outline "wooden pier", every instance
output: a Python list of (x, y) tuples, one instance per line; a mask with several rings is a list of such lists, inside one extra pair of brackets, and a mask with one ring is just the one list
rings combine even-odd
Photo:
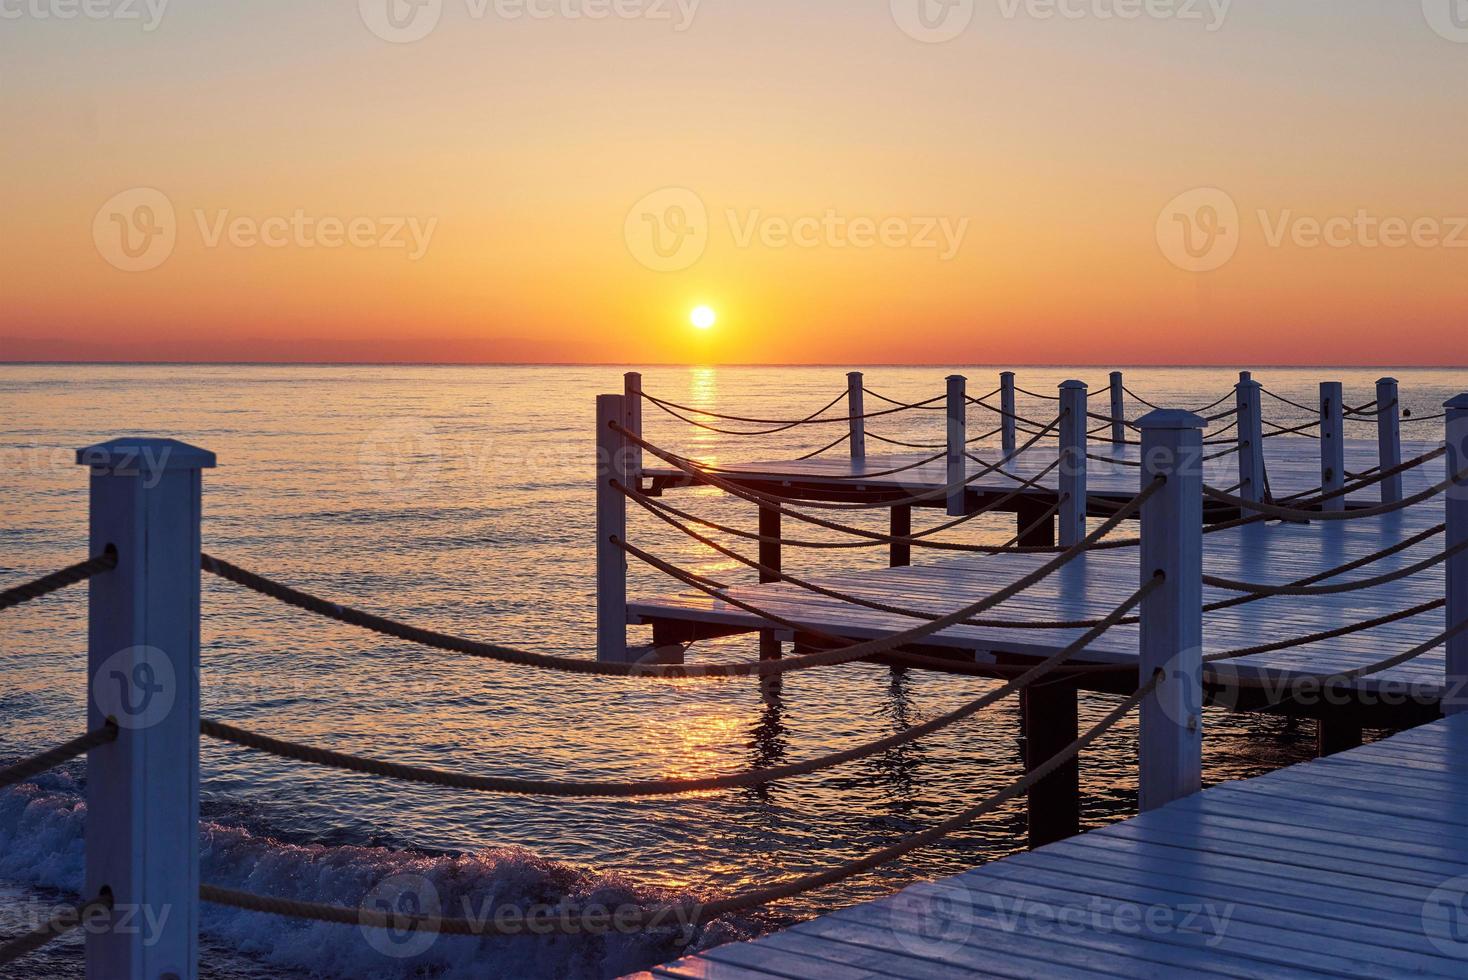
[(1468, 973), (1468, 714), (1459, 714), (1339, 755), (1220, 785), (1125, 821), (884, 898), (816, 918), (757, 940), (723, 946), (636, 976), (642, 980), (762, 980), (780, 978), (945, 980), (968, 977), (1034, 978), (1223, 976), (1228, 977), (1462, 977)]

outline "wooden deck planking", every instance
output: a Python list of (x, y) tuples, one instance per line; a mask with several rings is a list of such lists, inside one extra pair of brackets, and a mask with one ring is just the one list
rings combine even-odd
[[(1468, 942), (1454, 940), (1433, 893), (1460, 900), (1467, 884), (1468, 839), (1468, 715), (1458, 715), (1334, 757), (1308, 762), (1254, 779), (1217, 786), (1152, 812), (937, 882), (921, 883), (890, 897), (835, 912), (761, 939), (708, 951), (643, 975), (651, 977), (828, 977), (910, 976), (930, 980), (968, 976), (1174, 976), (1187, 973), (1248, 977), (1305, 976), (1379, 977), (1468, 975)], [(1395, 778), (1404, 762), (1429, 775), (1409, 793), (1394, 794)], [(1325, 793), (1348, 768), (1377, 791)], [(1200, 913), (1186, 929), (1181, 918), (1195, 909)]]

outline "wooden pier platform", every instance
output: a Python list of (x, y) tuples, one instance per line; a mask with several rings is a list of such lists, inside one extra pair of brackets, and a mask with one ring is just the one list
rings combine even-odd
[(940, 881), (918, 884), (890, 897), (829, 914), (752, 942), (726, 945), (636, 976), (716, 980), (907, 978), (919, 980), (983, 976), (1170, 978), (1185, 975), (1244, 977), (1468, 977), (1468, 714), (1459, 714), (1357, 749), (1247, 780), (1225, 783), (1137, 817)]
[[(1338, 522), (1260, 523), (1204, 535), (1204, 571), (1211, 576), (1278, 586), (1323, 572), (1405, 540), (1444, 521), (1444, 502), (1438, 498), (1393, 514)], [(1325, 631), (1432, 602), (1443, 597), (1443, 568), (1439, 565), (1390, 584), (1336, 595), (1276, 596), (1205, 614), (1204, 656)], [(940, 616), (1006, 585), (1054, 557), (1043, 553), (951, 557), (944, 555), (907, 568), (863, 568), (804, 576), (815, 584), (877, 602)], [(1443, 613), (1439, 608), (1405, 620), (1314, 643), (1205, 665), (1205, 681), (1267, 679), (1287, 683), (1291, 677), (1362, 667), (1431, 639), (1443, 629)], [(1139, 581), (1137, 548), (1089, 551), (1036, 585), (985, 614), (984, 619), (1035, 622), (1078, 620), (1104, 616), (1135, 589)], [(793, 622), (851, 640), (871, 639), (909, 629), (923, 621), (824, 596), (788, 582), (735, 586), (728, 594)], [(653, 625), (656, 644), (684, 643), (707, 637), (768, 628), (769, 624), (750, 612), (692, 589), (628, 602), (632, 622)], [(1376, 723), (1385, 727), (1431, 720), (1444, 681), (1443, 653), (1440, 648), (1407, 663), (1353, 680), (1351, 690), (1368, 696)], [(961, 657), (976, 663), (1022, 663), (1046, 658), (1077, 639), (1083, 630), (960, 625), (945, 629), (923, 641), (924, 652)], [(1138, 626), (1121, 624), (1092, 642), (1078, 662), (1137, 663)], [(1444, 542), (1440, 534), (1324, 585), (1384, 575), (1441, 554)], [(1440, 479), (1442, 464), (1429, 464), (1407, 472), (1404, 490), (1410, 495)], [(1233, 598), (1239, 593), (1204, 586), (1204, 603)], [(1130, 493), (1136, 493), (1137, 473), (1130, 471)], [(782, 639), (799, 642), (801, 638), (784, 631)]]

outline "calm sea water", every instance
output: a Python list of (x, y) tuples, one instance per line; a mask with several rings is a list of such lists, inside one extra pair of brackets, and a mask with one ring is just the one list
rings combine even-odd
[[(204, 544), (210, 552), (325, 596), (445, 631), (559, 655), (593, 656), (593, 406), (596, 393), (621, 391), (621, 369), (541, 367), (0, 366), (0, 585), (74, 562), (86, 552), (86, 473), (70, 461), (72, 449), (126, 433), (173, 436), (216, 451), (221, 466), (205, 475)], [(308, 767), (205, 742), (202, 753), (206, 881), (353, 906), (382, 879), (409, 873), (482, 907), (706, 897), (843, 862), (934, 823), (1022, 774), (1016, 707), (1012, 701), (919, 743), (814, 776), (755, 790), (644, 801), (545, 800), (423, 788)], [(205, 715), (316, 745), (455, 770), (552, 778), (647, 778), (728, 772), (820, 754), (890, 734), (977, 697), (991, 682), (858, 665), (799, 672), (770, 700), (751, 681), (679, 684), (555, 675), (412, 647), (301, 613), (205, 576), (202, 683)], [(676, 956), (684, 947), (669, 937), (442, 939), (409, 958), (353, 929), (206, 908), (204, 974), (217, 977), (609, 976)], [(0, 762), (44, 747), (84, 727), (86, 590), (77, 587), (0, 619)], [(84, 766), (76, 765), (0, 795), (0, 932), (14, 933), (29, 913), (81, 890)], [(1019, 803), (883, 870), (703, 931), (694, 947), (750, 934), (1012, 853), (1025, 836)], [(842, 368), (647, 369), (646, 389), (677, 402), (772, 418), (808, 414), (843, 389)], [(1210, 782), (1249, 776), (1310, 756), (1314, 732), (1276, 719), (1209, 713), (1205, 764)], [(1124, 723), (1083, 757), (1084, 819), (1093, 826), (1133, 812), (1135, 790), (1135, 729)], [(648, 407), (648, 437), (696, 456), (720, 460), (797, 455), (830, 441), (839, 427), (749, 442), (690, 429)], [(1158, 404), (1192, 407), (1214, 400), (1237, 379), (1228, 370), (1130, 370), (1128, 386)], [(721, 580), (743, 580), (743, 570), (648, 518), (634, 521), (630, 537), (646, 549)], [(1322, 378), (1344, 380), (1349, 403), (1370, 402), (1377, 371), (1259, 370), (1266, 386), (1309, 405)], [(1460, 372), (1396, 371), (1411, 411), (1428, 415), (1465, 385)], [(939, 394), (950, 369), (868, 368), (871, 387), (911, 401)], [(754, 526), (749, 506), (700, 489), (675, 500), (719, 520)], [(80, 950), (74, 937), (33, 959), (25, 975), (80, 976)], [(920, 412), (871, 424), (898, 439), (941, 440), (939, 416)], [(809, 570), (880, 561), (880, 554), (786, 552), (787, 568)], [(1102, 368), (1022, 370), (1021, 385), (1044, 393), (1069, 376), (1102, 386)], [(751, 659), (756, 640), (741, 636), (699, 645), (693, 659)], [(1003, 541), (1014, 518), (998, 516), (969, 533), (973, 540)], [(677, 584), (637, 567), (632, 592), (677, 591)], [(977, 395), (996, 387), (997, 368), (962, 368)], [(1115, 701), (1088, 695), (1082, 722), (1101, 716)], [(1049, 403), (1024, 399), (1020, 410), (1049, 419)], [(1298, 420), (1300, 413), (1273, 402), (1270, 416)]]

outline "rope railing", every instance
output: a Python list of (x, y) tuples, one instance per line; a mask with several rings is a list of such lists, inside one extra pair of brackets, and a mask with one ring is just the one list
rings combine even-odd
[(749, 540), (815, 550), (837, 550), (884, 546), (893, 544), (918, 546), (937, 550), (991, 553), (1005, 550), (1005, 546), (994, 546), (956, 542), (933, 542), (925, 539), (1000, 510), (1028, 489), (1044, 489), (1038, 482), (1061, 464), (1059, 457), (1034, 477), (1021, 481), (1014, 489), (976, 509), (927, 529), (906, 535), (892, 535), (800, 513), (788, 508), (780, 508), (781, 515), (794, 517), (811, 525), (857, 537), (862, 540), (816, 542), (751, 532), (688, 513), (664, 501), (652, 498), (613, 479), (613, 486), (646, 509), (663, 513), (669, 513), (707, 528)]
[(915, 403), (911, 403), (892, 398), (873, 390), (869, 387), (863, 386), (862, 390), (867, 394), (871, 395), (881, 401), (905, 410), (946, 411), (946, 405), (942, 403), (946, 400), (946, 396), (938, 397)]
[[(1204, 485), (1203, 492), (1207, 497), (1266, 517), (1294, 521), (1340, 521), (1370, 518), (1396, 512), (1426, 501), (1468, 478), (1468, 468), (1454, 476), (1425, 490), (1396, 502), (1369, 507), (1338, 511), (1313, 510), (1285, 507), (1260, 501), (1253, 501)], [(1347, 488), (1338, 489), (1312, 499), (1309, 503), (1316, 504), (1343, 495)], [(1370, 485), (1390, 475), (1390, 470), (1371, 478), (1359, 485)]]
[[(743, 436), (770, 435), (805, 425), (846, 424), (855, 421), (889, 416), (935, 404), (944, 400), (942, 395), (925, 402), (855, 415), (823, 416), (846, 396), (845, 392), (838, 396), (816, 413), (799, 419), (768, 419), (724, 414), (674, 403), (640, 391), (642, 397), (667, 413), (691, 425), (728, 435)], [(772, 428), (759, 430), (727, 430), (705, 424), (681, 414), (686, 412), (727, 421), (773, 426)]]
[[(614, 421), (610, 427), (629, 441), (689, 476), (703, 481), (729, 494), (763, 506), (781, 506), (796, 502), (808, 507), (836, 511), (857, 511), (913, 505), (947, 498), (950, 494), (1000, 470), (1004, 463), (989, 465), (957, 482), (915, 494), (872, 502), (837, 503), (817, 500), (805, 500), (733, 483), (701, 467), (699, 463), (659, 447)], [(1057, 417), (1046, 430), (1036, 435), (1014, 454), (1023, 453), (1060, 424)]]
[(40, 774), (85, 754), (91, 749), (115, 740), (119, 731), (117, 723), (109, 718), (102, 726), (74, 739), (0, 769), (0, 789), (24, 782)]
[[(1165, 478), (1157, 477), (1126, 505), (1104, 521), (1087, 536), (1026, 575), (984, 598), (909, 630), (847, 649), (846, 653), (878, 643), (890, 643), (890, 648), (876, 651), (884, 653), (962, 623), (1005, 602), (1041, 581), (1079, 555), (1092, 548), (1108, 533), (1137, 510), (1165, 484)], [(690, 573), (625, 542), (618, 542), (619, 546), (630, 555), (682, 582), (734, 607), (739, 608), (776, 626), (799, 631), (810, 631), (808, 626), (770, 612), (715, 586)], [(862, 653), (849, 659), (874, 655), (865, 648)], [(789, 663), (789, 660), (763, 662), (769, 664)], [(806, 659), (822, 654), (806, 654)]]
[(1292, 427), (1284, 427), (1272, 422), (1267, 424), (1276, 426), (1272, 430), (1262, 432), (1261, 437), (1266, 439), (1286, 435), (1304, 435), (1308, 437), (1318, 439), (1319, 434), (1310, 430), (1318, 429), (1319, 421), (1312, 421)]
[[(917, 443), (886, 437), (868, 430), (865, 434), (867, 438), (871, 438), (881, 442), (907, 448), (924, 450), (947, 449), (946, 443)], [(979, 434), (965, 439), (965, 445), (971, 445), (984, 441), (1002, 433), (1003, 426)]]
[[(1335, 684), (1348, 682), (1387, 670), (1419, 658), (1468, 629), (1468, 618), (1452, 625), (1431, 639), (1415, 646), (1404, 652), (1366, 665), (1342, 671), (1311, 674), (1285, 673), (1277, 670), (1269, 673), (1286, 678), (1293, 685), (1309, 683), (1312, 688), (1327, 688)], [(1209, 678), (1215, 682), (1226, 681), (1230, 686), (1269, 689), (1277, 685), (1267, 678), (1216, 672)], [(1282, 703), (1282, 699), (1271, 702), (1271, 706)]]
[(795, 763), (719, 776), (620, 781), (527, 779), (518, 777), (475, 775), (393, 763), (274, 738), (217, 721), (201, 720), (202, 735), (281, 757), (322, 766), (417, 783), (482, 792), (574, 798), (636, 798), (752, 787), (813, 773), (855, 761), (914, 742), (968, 718), (1042, 678), (1075, 655), (1141, 603), (1145, 597), (1162, 584), (1159, 578), (1140, 588), (1086, 634), (1002, 686), (943, 715), (863, 745)]
[[(822, 478), (842, 482), (862, 482), (912, 471), (931, 464), (946, 457), (946, 447), (945, 451), (924, 457), (913, 462), (883, 470), (848, 474), (844, 473), (830, 474)], [(744, 471), (728, 468), (706, 463), (698, 463), (704, 473), (715, 473), (734, 476), (747, 475)]]
[(1446, 599), (1437, 599), (1386, 615), (1336, 628), (1258, 645), (1205, 655), (1202, 660), (1206, 663), (1235, 659), (1303, 646), (1361, 632), (1402, 621), (1445, 607)]
[(118, 558), (116, 551), (110, 547), (102, 554), (72, 565), (29, 582), (0, 591), (0, 610), (5, 610), (56, 592), (89, 579), (93, 576), (116, 567)]
[(834, 449), (848, 442), (851, 438), (851, 433), (847, 432), (834, 441), (814, 451), (801, 456), (797, 457), (797, 461), (807, 461), (817, 458)]
[(47, 921), (29, 932), (0, 944), (0, 966), (6, 965), (37, 951), (51, 942), (64, 936), (81, 926), (98, 913), (110, 914), (113, 907), (113, 900), (110, 892), (105, 892), (102, 896), (89, 902), (71, 906), (59, 912)]
[(1441, 564), (1450, 558), (1468, 549), (1468, 541), (1461, 542), (1423, 560), (1393, 571), (1369, 578), (1331, 585), (1311, 585), (1303, 586), (1262, 584), (1236, 580), (1204, 574), (1203, 579), (1204, 584), (1229, 591), (1269, 596), (1291, 595), (1296, 596), (1312, 596), (1342, 594), (1371, 588), (1404, 579)]
[(1259, 390), (1264, 394), (1282, 403), (1290, 406), (1307, 413), (1318, 414), (1319, 410), (1319, 406), (1312, 406), (1303, 404), (1276, 393), (1268, 388), (1261, 385)]
[[(1164, 679), (1160, 670), (1149, 681), (1066, 747), (1003, 790), (936, 825), (855, 860), (824, 871), (749, 890), (719, 900), (657, 907), (619, 916), (619, 924), (626, 928), (655, 929), (670, 923), (696, 923), (756, 908), (832, 885), (890, 863), (921, 847), (937, 842), (1019, 796), (1069, 762), (1137, 707)], [(493, 917), (483, 921), (422, 916), (388, 915), (378, 911), (274, 898), (203, 884), (200, 895), (206, 901), (250, 910), (343, 924), (464, 935), (506, 935), (511, 927)], [(568, 920), (578, 929), (585, 916), (555, 908), (536, 927), (550, 933), (566, 929)], [(513, 928), (517, 934), (525, 929), (518, 922)]]
[[(432, 648), (518, 665), (591, 675), (681, 680), (753, 676), (766, 677), (822, 666), (832, 666), (886, 653), (940, 631), (1014, 597), (1090, 547), (1139, 508), (1163, 485), (1159, 477), (1092, 533), (1029, 574), (990, 595), (941, 618), (897, 634), (836, 649), (759, 663), (678, 665), (643, 663), (634, 664), (596, 661), (527, 652), (496, 644), (476, 641), (410, 625), (324, 600), (208, 555), (201, 556), (202, 569), (284, 603), (334, 620)], [(615, 545), (695, 587), (712, 591), (736, 606), (739, 601), (693, 576), (618, 539)]]
[[(768, 566), (721, 544), (654, 510), (656, 515), (697, 542), (775, 581), (787, 583), (819, 595), (882, 612), (913, 618), (930, 620), (940, 618), (938, 614), (901, 607), (869, 599), (812, 582), (785, 571)], [(1010, 539), (1010, 543), (1020, 540), (1053, 518), (1060, 508), (1058, 501)], [(999, 626), (1026, 627), (1029, 623), (981, 619), (968, 619), (959, 624), (971, 626)], [(1008, 545), (1000, 545), (995, 550), (1004, 549)]]
[(1038, 399), (1057, 402), (1060, 400), (1059, 396), (1035, 392), (1029, 390), (1015, 385), (1014, 390), (1018, 393)]
[(1035, 434), (1042, 429), (1048, 431), (1049, 426), (1045, 423), (994, 406), (985, 398), (966, 397), (967, 404), (978, 406), (1002, 418), (1011, 420), (1021, 426), (1020, 431), (1026, 434)]

